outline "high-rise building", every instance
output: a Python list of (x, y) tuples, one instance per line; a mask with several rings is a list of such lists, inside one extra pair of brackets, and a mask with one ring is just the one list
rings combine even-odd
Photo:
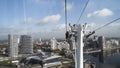
[(99, 45), (100, 46), (102, 50), (106, 49), (106, 40), (104, 36), (100, 36), (98, 39)]
[(29, 54), (33, 53), (33, 41), (31, 36), (27, 35), (21, 35), (20, 39), (19, 52), (21, 54)]
[(104, 51), (106, 48), (106, 40), (104, 36), (100, 36), (98, 39), (99, 43), (99, 47), (100, 46), (102, 51), (100, 52), (99, 61), (102, 63), (104, 63), (106, 58), (106, 52)]
[(62, 45), (61, 44), (62, 48), (62, 49), (66, 49), (69, 50), (70, 48), (70, 44), (69, 46), (68, 42), (64, 41)]
[(8, 53), (9, 57), (18, 57), (18, 47), (19, 39), (18, 35), (8, 35), (8, 42), (9, 46), (8, 51), (9, 49)]
[(54, 37), (52, 40), (51, 38), (51, 49), (54, 50), (58, 48), (57, 45), (57, 41)]

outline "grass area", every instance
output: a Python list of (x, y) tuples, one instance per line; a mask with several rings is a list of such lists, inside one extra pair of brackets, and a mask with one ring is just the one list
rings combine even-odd
[(66, 61), (70, 63), (74, 63), (74, 60), (72, 59), (65, 58), (61, 58), (60, 61), (62, 62), (66, 62)]
[(75, 66), (70, 64), (71, 63), (66, 63), (68, 64), (63, 64), (58, 66), (48, 67), (49, 68), (75, 68)]
[[(61, 61), (63, 63), (61, 68), (75, 68), (75, 64), (74, 60), (66, 58), (62, 58)], [(68, 62), (69, 63), (64, 63), (64, 62)]]
[(6, 60), (4, 61), (0, 61), (0, 66), (7, 66), (12, 67), (16, 67), (16, 65), (12, 63), (11, 62), (10, 60)]
[(69, 64), (63, 64), (61, 68), (75, 68), (75, 65)]
[(6, 44), (0, 44), (0, 48), (7, 48), (9, 46)]
[(0, 45), (0, 48), (7, 48), (9, 46), (5, 45)]

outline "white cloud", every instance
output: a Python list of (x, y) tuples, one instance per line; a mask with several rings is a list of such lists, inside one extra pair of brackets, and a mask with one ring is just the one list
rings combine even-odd
[(51, 30), (55, 31), (64, 31), (65, 30), (65, 26), (67, 25), (64, 24), (59, 24), (55, 26), (56, 27)]
[(73, 6), (73, 4), (67, 3), (67, 10), (71, 10)]
[[(67, 3), (67, 5), (66, 9), (69, 11), (72, 9), (74, 4), (72, 3)], [(63, 4), (64, 7), (64, 11), (65, 9), (65, 2), (64, 5)]]
[(60, 20), (61, 16), (60, 14), (55, 14), (57, 15), (53, 15), (47, 16), (42, 19), (37, 20), (31, 17), (26, 19), (24, 22), (28, 23), (32, 23), (41, 25), (45, 24), (54, 23), (58, 22)]
[(93, 13), (89, 13), (87, 16), (87, 18), (94, 17), (105, 17), (110, 16), (114, 14), (110, 9), (104, 8), (105, 9), (94, 11)]
[(22, 27), (14, 26), (1, 26), (0, 29), (3, 29), (1, 30), (0, 31), (1, 36), (2, 35), (15, 34), (20, 34), (20, 32), (24, 30), (24, 27), (20, 28)]
[(65, 28), (65, 24), (61, 24), (57, 26), (59, 30), (64, 30)]
[(36, 23), (36, 20), (31, 17), (28, 18), (23, 21), (26, 23)]
[(45, 16), (47, 17), (43, 18), (42, 22), (45, 23), (49, 23), (49, 22), (53, 23), (59, 21), (61, 17), (59, 14), (55, 14), (57, 15)]

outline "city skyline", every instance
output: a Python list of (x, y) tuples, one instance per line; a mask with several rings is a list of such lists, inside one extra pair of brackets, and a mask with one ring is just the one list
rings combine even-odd
[[(59, 38), (65, 38), (64, 36), (65, 31), (64, 12), (64, 0), (25, 0), (1, 0), (0, 3), (0, 26), (0, 39), (8, 38), (7, 37), (7, 35), (10, 34), (19, 34), (17, 35), (29, 34), (33, 36), (35, 38), (50, 38), (54, 37)], [(87, 0), (67, 0), (67, 5), (68, 19), (68, 23), (74, 24), (87, 23), (90, 25), (91, 25), (91, 30), (111, 21), (119, 17), (120, 17), (120, 15), (119, 10), (120, 12), (119, 3), (120, 1), (118, 0), (111, 1), (109, 0), (99, 0), (101, 1), (95, 0), (90, 0), (80, 21), (80, 22), (77, 23), (77, 21), (82, 10)], [(120, 33), (119, 28), (120, 30), (120, 21), (118, 21), (96, 32), (98, 35), (102, 35), (110, 37), (120, 37), (119, 33)]]

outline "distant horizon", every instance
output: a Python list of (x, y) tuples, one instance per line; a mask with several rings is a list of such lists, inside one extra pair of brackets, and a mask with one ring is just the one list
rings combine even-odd
[[(38, 38), (35, 38), (30, 35), (33, 39), (34, 40), (40, 40), (38, 39), (45, 40), (49, 40), (55, 37), (48, 38), (40, 38), (42, 37)], [(7, 37), (2, 39), (1, 37), (0, 40), (1, 41), (8, 40), (8, 36), (5, 36)], [(104, 36), (106, 39), (111, 38), (115, 38), (120, 39), (120, 37), (108, 37)], [(58, 38), (56, 36), (55, 39), (61, 40), (65, 40), (65, 36), (64, 38)], [(23, 35), (27, 35), (28, 34), (23, 34)], [(18, 35), (20, 38), (21, 35)], [(14, 34), (12, 35), (16, 35), (17, 34)], [(99, 35), (98, 34), (98, 36), (99, 36)], [(101, 36), (101, 35), (100, 34), (100, 36)], [(93, 37), (92, 36), (92, 38), (93, 38)]]

